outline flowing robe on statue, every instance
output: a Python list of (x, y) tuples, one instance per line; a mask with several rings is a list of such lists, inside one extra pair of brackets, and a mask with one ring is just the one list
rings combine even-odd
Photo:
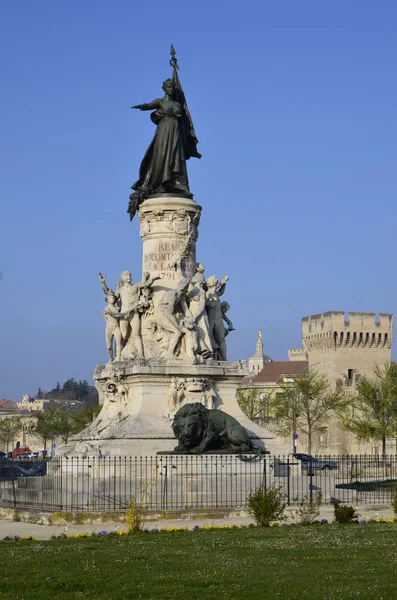
[(141, 163), (138, 180), (131, 186), (135, 190), (145, 190), (147, 194), (162, 193), (181, 193), (191, 197), (188, 181), (186, 161), (189, 157), (188, 150), (188, 138), (182, 108), (179, 102), (158, 99), (149, 104), (143, 106), (143, 110), (158, 109), (150, 115), (152, 120), (157, 126), (155, 135)]

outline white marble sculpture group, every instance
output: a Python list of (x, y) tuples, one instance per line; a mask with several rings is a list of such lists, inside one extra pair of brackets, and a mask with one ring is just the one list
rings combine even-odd
[[(225, 337), (235, 328), (226, 314), (230, 307), (227, 302), (221, 302), (220, 298), (224, 293), (228, 277), (224, 276), (219, 282), (217, 276), (211, 276), (205, 281), (203, 264), (197, 263), (195, 274), (189, 279), (178, 273), (178, 283), (174, 289), (166, 289), (161, 293), (157, 292), (155, 301), (153, 290), (153, 284), (162, 277), (143, 273), (143, 281), (133, 284), (130, 271), (123, 271), (113, 290), (107, 286), (106, 275), (99, 274), (106, 301), (106, 307), (103, 313), (106, 323), (106, 343), (110, 362), (140, 358), (183, 359), (191, 364), (201, 364), (214, 360), (227, 361)], [(181, 267), (177, 263), (176, 270)]]

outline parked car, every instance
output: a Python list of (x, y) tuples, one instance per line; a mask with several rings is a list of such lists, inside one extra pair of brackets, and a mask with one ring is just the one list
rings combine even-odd
[(18, 447), (20, 448), (15, 448), (12, 452), (12, 458), (17, 458), (21, 457), (26, 454), (32, 452), (30, 448), (28, 447), (24, 447), (26, 448)]
[(0, 451), (0, 458), (7, 458), (7, 453), (3, 451)]
[(317, 471), (323, 471), (336, 470), (339, 466), (337, 462), (330, 460), (326, 458), (317, 458), (307, 454), (301, 453), (297, 453), (293, 455), (293, 458), (301, 461), (301, 466), (302, 472), (312, 475)]

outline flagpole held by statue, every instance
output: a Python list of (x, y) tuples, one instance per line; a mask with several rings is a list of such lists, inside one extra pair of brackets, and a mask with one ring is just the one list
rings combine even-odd
[(137, 210), (144, 200), (150, 197), (161, 195), (175, 195), (187, 198), (193, 198), (189, 185), (186, 161), (192, 157), (201, 158), (201, 154), (197, 150), (198, 142), (182, 86), (177, 72), (179, 68), (174, 48), (171, 44), (170, 52), (171, 56), (170, 63), (173, 69), (172, 77), (165, 80), (162, 85), (164, 96), (148, 103), (138, 104), (131, 108), (143, 111), (153, 110), (150, 116), (153, 123), (157, 126), (154, 137), (145, 154), (140, 166), (138, 180), (131, 186), (134, 191), (130, 196), (128, 211), (131, 221)]

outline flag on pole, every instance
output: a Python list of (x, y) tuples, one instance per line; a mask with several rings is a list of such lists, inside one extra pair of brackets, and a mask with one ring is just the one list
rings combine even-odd
[(170, 64), (173, 69), (172, 80), (174, 84), (174, 88), (175, 100), (181, 104), (183, 112), (183, 124), (186, 129), (187, 139), (187, 160), (191, 157), (201, 158), (202, 155), (198, 152), (197, 148), (198, 140), (195, 132), (194, 127), (185, 96), (178, 74), (179, 67), (175, 55), (175, 50), (172, 44), (170, 50), (171, 57)]

